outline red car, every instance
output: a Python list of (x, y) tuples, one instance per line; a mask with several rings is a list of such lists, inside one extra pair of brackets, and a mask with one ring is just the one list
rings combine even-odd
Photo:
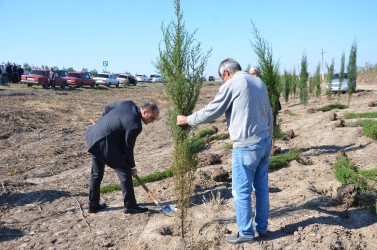
[[(49, 83), (49, 77), (48, 79), (49, 74), (49, 70), (41, 69), (33, 69), (30, 73), (29, 75), (22, 75), (21, 77), (21, 81), (22, 83), (26, 83), (29, 88), (33, 85), (41, 85), (44, 89), (48, 89)], [(61, 74), (60, 75), (61, 71), (56, 71), (55, 74), (55, 86), (60, 86), (62, 90), (63, 89), (64, 89), (67, 83), (67, 81), (63, 78), (61, 77), (65, 74)]]
[(64, 78), (67, 82), (67, 85), (73, 85), (78, 87), (79, 88), (80, 88), (85, 85), (89, 86), (92, 88), (94, 88), (95, 84), (95, 80), (91, 78), (90, 79), (90, 74), (86, 72), (69, 72), (67, 76), (62, 78)]

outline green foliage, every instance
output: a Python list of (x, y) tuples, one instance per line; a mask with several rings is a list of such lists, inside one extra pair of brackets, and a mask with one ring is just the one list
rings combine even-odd
[(315, 86), (316, 88), (315, 84), (315, 80), (314, 76), (310, 76), (312, 77), (309, 77), (309, 93), (312, 97), (315, 93)]
[(339, 100), (341, 93), (341, 86), (344, 79), (345, 62), (345, 55), (344, 51), (343, 51), (341, 59), (341, 66), (339, 76), (339, 88), (337, 93), (338, 95), (338, 100)]
[(297, 116), (297, 114), (290, 111), (289, 110), (288, 115), (293, 116)]
[(367, 122), (371, 120), (363, 119), (365, 120), (359, 120), (352, 122), (347, 122), (348, 127), (349, 126), (358, 127), (363, 127), (366, 123)]
[(227, 144), (227, 146), (226, 144), (224, 148), (227, 149), (232, 150), (233, 148), (233, 144)]
[(190, 115), (194, 110), (202, 85), (202, 76), (211, 51), (203, 54), (200, 43), (194, 44), (195, 40), (194, 36), (196, 31), (191, 34), (186, 31), (180, 4), (180, 0), (175, 0), (174, 4), (176, 20), (169, 23), (166, 27), (162, 24), (163, 41), (159, 45), (159, 57), (154, 64), (158, 73), (162, 75), (168, 99), (167, 122), (174, 143), (174, 147), (172, 168), (174, 175), (175, 194), (177, 198), (178, 214), (181, 224), (181, 237), (184, 238), (184, 221), (186, 217), (190, 202), (190, 198), (194, 187), (193, 183), (194, 175), (197, 165), (197, 151), (205, 140), (195, 140), (190, 133), (191, 126), (176, 126), (176, 115)]
[(290, 101), (289, 100), (289, 95), (291, 91), (291, 85), (292, 76), (285, 70), (284, 69), (284, 73), (282, 81), (283, 85), (283, 95), (286, 102)]
[(374, 180), (377, 181), (377, 168), (372, 168), (374, 169), (364, 170), (357, 170), (357, 173), (370, 180)]
[(272, 156), (270, 157), (269, 172), (275, 171), (284, 167), (288, 166), (291, 161), (296, 160), (300, 158), (300, 152), (297, 150), (292, 150), (284, 154), (280, 154), (275, 156)]
[(377, 194), (369, 192), (370, 193), (363, 193), (362, 196), (363, 197), (362, 204), (374, 215), (376, 215), (377, 213)]
[(72, 68), (74, 67), (69, 67), (69, 69), (68, 67), (66, 71), (68, 72), (72, 72), (76, 71)]
[(275, 131), (277, 124), (277, 118), (279, 111), (279, 103), (280, 105), (279, 97), (280, 95), (278, 91), (279, 79), (279, 73), (278, 75), (279, 68), (278, 64), (273, 59), (273, 55), (271, 46), (267, 42), (267, 41), (260, 36), (260, 33), (255, 24), (251, 20), (252, 28), (252, 32), (254, 36), (254, 42), (251, 42), (251, 45), (258, 58), (257, 63), (261, 71), (261, 78), (266, 85), (268, 92), (269, 97), (269, 101), (271, 106), (273, 117), (273, 126)]
[(344, 109), (349, 108), (349, 106), (337, 103), (338, 104), (332, 104), (324, 106), (320, 108), (317, 108), (316, 111), (321, 111), (325, 112), (335, 109)]
[(377, 121), (370, 120), (366, 122), (365, 123), (362, 128), (363, 134), (366, 136), (373, 138), (375, 141), (377, 138)]
[(98, 71), (95, 69), (94, 69), (90, 71), (90, 74), (95, 77), (98, 75)]
[(190, 146), (191, 147), (191, 151), (195, 153), (197, 153), (204, 149), (206, 146), (206, 141), (205, 143), (204, 139), (200, 138), (195, 138), (197, 139), (193, 139)]
[(307, 105), (308, 99), (308, 88), (307, 84), (308, 78), (307, 65), (308, 67), (307, 57), (305, 53), (304, 52), (302, 57), (301, 64), (301, 68), (299, 86), (300, 91), (299, 95), (301, 104), (302, 104), (305, 106)]
[(82, 72), (89, 72), (89, 70), (87, 68), (83, 67), (81, 71)]
[[(161, 172), (156, 172), (139, 178), (145, 183), (147, 183), (162, 180), (173, 176), (173, 172), (171, 168)], [(113, 184), (107, 186), (101, 187), (100, 192), (103, 193), (107, 193), (119, 190), (121, 190), (121, 188), (120, 184)], [(136, 187), (140, 185), (140, 183), (135, 179), (133, 179), (133, 186)]]
[(215, 135), (211, 137), (211, 141), (218, 140), (225, 140), (229, 138), (230, 137), (229, 133), (223, 133), (225, 134), (221, 134)]
[(333, 57), (330, 67), (326, 62), (327, 72), (327, 78), (326, 82), (327, 82), (329, 87), (328, 88), (326, 91), (327, 96), (330, 101), (332, 97), (332, 92), (331, 88), (332, 88), (331, 84), (334, 76), (334, 70), (335, 62)]
[(350, 113), (345, 113), (344, 116), (345, 119), (349, 119), (366, 118), (377, 118), (377, 112), (370, 112), (362, 113), (358, 113), (348, 112)]
[(24, 69), (25, 70), (30, 72), (32, 69), (32, 68), (28, 63), (24, 63), (23, 67)]
[(295, 69), (293, 71), (291, 82), (291, 90), (293, 97), (296, 97), (297, 91), (298, 82), (298, 78), (296, 74)]
[(321, 93), (321, 84), (320, 67), (320, 62), (317, 67), (314, 79), (315, 89), (316, 89), (315, 94), (316, 97), (320, 97)]
[(352, 93), (354, 93), (356, 89), (357, 71), (357, 66), (356, 62), (357, 58), (357, 45), (356, 41), (354, 41), (351, 47), (349, 58), (349, 62), (347, 68), (347, 75), (349, 86), (348, 90), (349, 98), (350, 100)]
[(340, 157), (334, 165), (335, 173), (335, 178), (343, 184), (354, 184), (358, 185), (360, 189), (364, 192), (368, 190), (373, 190), (374, 188), (368, 185), (357, 175), (356, 171), (353, 167), (351, 162), (345, 157)]

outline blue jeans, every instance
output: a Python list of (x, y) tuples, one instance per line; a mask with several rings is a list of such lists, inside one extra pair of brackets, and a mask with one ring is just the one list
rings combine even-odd
[(237, 223), (240, 235), (246, 238), (254, 238), (255, 234), (253, 230), (253, 220), (251, 195), (252, 189), (255, 193), (256, 200), (255, 215), (255, 228), (257, 232), (262, 233), (267, 232), (268, 219), (269, 215), (269, 200), (268, 173), (269, 159), (272, 146), (270, 136), (257, 143), (247, 147), (233, 149), (232, 154), (232, 191), (236, 213)]

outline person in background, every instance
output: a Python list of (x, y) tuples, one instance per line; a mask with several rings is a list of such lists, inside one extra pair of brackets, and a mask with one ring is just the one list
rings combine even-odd
[(219, 117), (225, 113), (230, 137), (233, 142), (232, 159), (232, 191), (236, 213), (237, 224), (239, 232), (226, 238), (226, 242), (233, 244), (250, 243), (254, 241), (255, 235), (253, 224), (253, 217), (251, 195), (253, 190), (256, 196), (255, 207), (255, 229), (258, 233), (260, 237), (266, 237), (269, 214), (269, 199), (268, 174), (269, 158), (272, 146), (271, 141), (273, 130), (273, 119), (266, 86), (260, 78), (254, 77), (247, 72), (241, 71), (241, 67), (238, 62), (232, 59), (226, 59), (220, 63), (219, 70), (219, 76), (224, 80), (224, 84), (220, 88), (213, 101), (203, 108), (189, 116), (177, 115), (177, 125), (196, 125), (209, 122)]
[(53, 88), (51, 89), (55, 89), (55, 79), (56, 77), (54, 69), (51, 67), (49, 73), (49, 85)]
[(249, 72), (252, 76), (253, 75), (257, 77), (260, 77), (260, 71), (258, 67), (254, 66), (250, 68)]
[(13, 62), (12, 71), (12, 81), (13, 83), (17, 83), (19, 82), (18, 77), (18, 68), (16, 64), (14, 63)]
[(24, 73), (24, 69), (20, 66), (22, 65), (18, 65), (18, 81), (22, 80), (21, 79), (21, 77)]
[(8, 79), (8, 83), (11, 83), (12, 81), (12, 67), (8, 62), (7, 64), (6, 71)]

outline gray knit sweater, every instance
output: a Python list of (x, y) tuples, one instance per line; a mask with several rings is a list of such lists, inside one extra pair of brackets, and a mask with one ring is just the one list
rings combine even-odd
[(272, 138), (273, 126), (273, 119), (268, 98), (268, 93), (265, 85), (260, 78), (251, 75), (247, 72), (237, 71), (234, 76), (223, 84), (212, 102), (200, 110), (187, 117), (188, 125), (196, 125), (212, 121), (225, 113), (230, 136), (231, 139), (234, 143), (233, 148), (249, 146), (259, 142), (269, 136)]

